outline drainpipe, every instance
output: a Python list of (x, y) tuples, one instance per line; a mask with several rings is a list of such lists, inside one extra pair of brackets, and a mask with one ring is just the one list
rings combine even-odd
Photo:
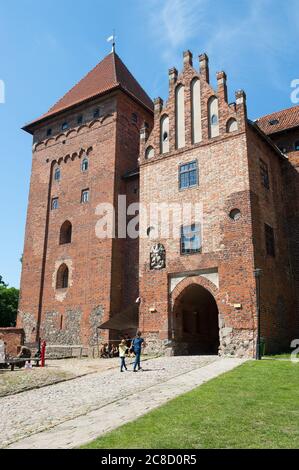
[(260, 322), (260, 278), (262, 271), (260, 268), (256, 268), (255, 270), (254, 268), (254, 273), (256, 284), (256, 304), (257, 320), (257, 324), (256, 345), (256, 352), (255, 359), (257, 360), (261, 360), (260, 341), (260, 329), (261, 331)]

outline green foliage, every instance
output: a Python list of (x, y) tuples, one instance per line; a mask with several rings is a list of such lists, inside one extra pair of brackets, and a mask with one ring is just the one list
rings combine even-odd
[(0, 276), (0, 327), (8, 327), (15, 326), (16, 322), (17, 313), (19, 296), (19, 290), (13, 287), (9, 287), (3, 280), (2, 276)]
[(3, 278), (0, 274), (0, 286), (8, 287), (8, 286), (3, 280)]

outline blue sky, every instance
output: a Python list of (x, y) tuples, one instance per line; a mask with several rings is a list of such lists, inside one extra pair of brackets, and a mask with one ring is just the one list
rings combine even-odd
[(43, 113), (110, 51), (110, 45), (105, 41), (115, 27), (117, 36), (117, 52), (151, 97), (167, 97), (168, 68), (175, 66), (181, 68), (183, 50), (190, 49), (194, 55), (196, 68), (198, 53), (206, 52), (210, 57), (211, 80), (213, 84), (216, 71), (224, 69), (228, 75), (229, 100), (234, 101), (234, 90), (244, 88), (247, 94), (249, 117), (253, 119), (273, 111), (290, 106), (291, 81), (299, 77), (298, 60), (299, 4), (297, 0), (156, 0), (86, 0), (82, 2), (78, 0), (21, 0), (14, 2), (0, 0), (0, 37), (1, 45), (0, 78), (5, 84), (5, 103), (0, 105), (0, 136), (1, 142), (0, 161), (1, 222), (0, 229), (0, 273), (10, 285), (18, 287), (21, 267), (19, 260), (22, 253), (31, 164), (31, 136), (20, 130), (22, 125)]

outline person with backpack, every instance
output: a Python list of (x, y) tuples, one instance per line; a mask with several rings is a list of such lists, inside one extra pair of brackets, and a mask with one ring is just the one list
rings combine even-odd
[(135, 359), (133, 367), (133, 371), (136, 372), (142, 369), (140, 363), (141, 354), (141, 350), (145, 345), (144, 339), (141, 337), (141, 333), (142, 332), (138, 331), (136, 337), (133, 339), (131, 347), (130, 352), (134, 352), (135, 356)]

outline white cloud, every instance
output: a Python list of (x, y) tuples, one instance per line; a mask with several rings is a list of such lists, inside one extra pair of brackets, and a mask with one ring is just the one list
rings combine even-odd
[(255, 71), (268, 77), (272, 87), (282, 91), (285, 87), (284, 75), (286, 70), (285, 66), (288, 60), (294, 57), (294, 47), (297, 47), (298, 25), (297, 21), (299, 15), (298, 0), (290, 0), (286, 2), (282, 0), (252, 0), (244, 2), (240, 2), (217, 0), (212, 1), (204, 0), (150, 0), (145, 6), (150, 37), (160, 56), (169, 68), (178, 62), (183, 50), (195, 48), (194, 53), (207, 52), (211, 59), (211, 68), (224, 69), (237, 79), (242, 69), (242, 80), (250, 79)]
[(151, 12), (149, 16), (149, 23), (153, 40), (158, 45), (162, 48), (162, 55), (165, 60), (173, 60), (187, 41), (194, 37), (198, 31), (199, 25), (206, 0), (162, 0), (152, 0), (149, 5)]

